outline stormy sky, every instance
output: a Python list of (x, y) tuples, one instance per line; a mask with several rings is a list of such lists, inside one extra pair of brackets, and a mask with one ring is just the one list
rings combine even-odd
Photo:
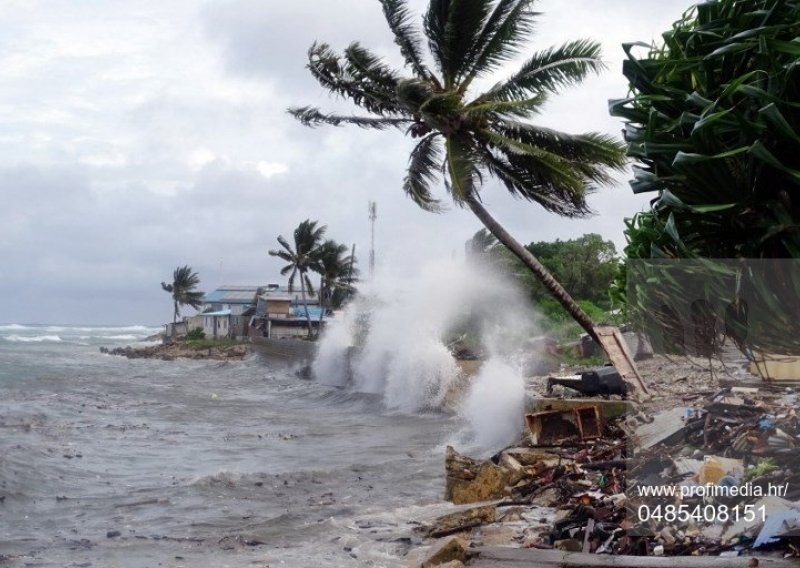
[[(324, 92), (304, 70), (307, 48), (316, 39), (340, 49), (356, 39), (399, 66), (399, 57), (376, 0), (154, 0), (120, 1), (5, 0), (0, 18), (0, 228), (0, 323), (158, 324), (171, 318), (171, 302), (160, 286), (178, 265), (189, 264), (200, 274), (204, 291), (220, 285), (278, 283), (280, 263), (266, 254), (279, 234), (289, 236), (297, 223), (309, 217), (327, 225), (329, 237), (355, 245), (364, 270), (369, 246), (368, 200), (379, 203), (376, 231), (378, 270), (400, 274), (414, 270), (422, 260), (462, 254), (464, 242), (481, 226), (468, 211), (453, 209), (439, 216), (421, 211), (399, 189), (413, 142), (397, 131), (374, 132), (348, 128), (305, 129), (284, 112), (287, 106), (311, 104), (333, 109), (347, 108)], [(692, 3), (688, 0), (540, 0), (537, 33), (529, 49), (539, 49), (582, 36), (602, 41), (609, 70), (579, 87), (553, 99), (536, 122), (569, 132), (596, 130), (619, 134), (621, 123), (607, 115), (607, 99), (625, 97), (628, 88), (621, 72), (622, 42), (655, 40)], [(483, 193), (486, 206), (522, 242), (573, 237), (596, 231), (623, 247), (623, 219), (644, 208), (648, 198), (633, 197), (623, 174), (617, 184), (591, 197), (595, 217), (579, 221), (564, 220), (508, 196), (500, 186), (488, 181)], [(413, 0), (412, 7), (421, 12), (424, 0)]]

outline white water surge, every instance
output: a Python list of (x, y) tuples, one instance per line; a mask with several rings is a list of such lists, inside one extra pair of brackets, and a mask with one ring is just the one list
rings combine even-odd
[(441, 408), (452, 389), (457, 386), (460, 370), (444, 340), (464, 329), (476, 330), (486, 356), (478, 375), (474, 377), (459, 412), (471, 426), (473, 442), (484, 448), (497, 447), (513, 441), (521, 430), (524, 387), (520, 364), (514, 362), (532, 354), (524, 349), (529, 339), (538, 335), (537, 318), (529, 303), (505, 276), (471, 263), (448, 260), (426, 264), (416, 276), (406, 279), (378, 279), (330, 326), (322, 340), (314, 369), (315, 375), (329, 384), (349, 386), (357, 391), (382, 394), (386, 408), (406, 412)]

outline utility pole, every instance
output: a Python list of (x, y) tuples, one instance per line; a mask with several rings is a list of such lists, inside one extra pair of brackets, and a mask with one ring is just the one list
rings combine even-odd
[(369, 259), (369, 273), (370, 279), (373, 279), (375, 268), (375, 222), (377, 218), (377, 203), (370, 200), (368, 208), (371, 225), (371, 245)]

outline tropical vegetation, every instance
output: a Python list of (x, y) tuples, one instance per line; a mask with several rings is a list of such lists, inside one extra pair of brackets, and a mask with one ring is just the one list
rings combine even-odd
[[(548, 211), (567, 217), (581, 217), (590, 213), (586, 198), (593, 189), (610, 181), (610, 171), (620, 169), (625, 165), (624, 147), (608, 135), (593, 133), (572, 135), (533, 125), (528, 119), (543, 111), (547, 98), (603, 69), (599, 44), (585, 39), (531, 53), (528, 47), (534, 24), (533, 0), (472, 0), (468, 1), (430, 0), (419, 31), (405, 0), (380, 0), (385, 17), (406, 64), (403, 70), (391, 69), (382, 59), (355, 41), (340, 54), (324, 43), (315, 43), (309, 50), (308, 69), (321, 86), (366, 111), (366, 115), (352, 116), (325, 113), (311, 106), (289, 109), (306, 126), (350, 124), (369, 129), (399, 128), (418, 142), (411, 153), (403, 188), (408, 197), (424, 210), (441, 211), (444, 205), (432, 193), (432, 184), (441, 177), (452, 201), (459, 207), (468, 207), (503, 245), (519, 258), (588, 333), (594, 335), (593, 322), (529, 250), (522, 246), (483, 206), (480, 192), (488, 178), (496, 179), (513, 196), (536, 203)], [(525, 49), (528, 56), (518, 71), (480, 93), (474, 92), (476, 86)]]
[(187, 265), (175, 269), (173, 273), (173, 279), (171, 283), (162, 282), (161, 286), (163, 290), (171, 294), (174, 308), (173, 313), (173, 323), (177, 323), (180, 316), (180, 307), (187, 305), (197, 309), (202, 305), (204, 293), (197, 290), (200, 280), (198, 274), (192, 271), (191, 267)]
[[(637, 58), (637, 43), (624, 46), (627, 56), (623, 70), (632, 90), (627, 98), (610, 102), (611, 114), (624, 119), (628, 153), (636, 162), (633, 192), (655, 194), (650, 209), (627, 221), (627, 258), (639, 260), (730, 258), (768, 259), (800, 257), (800, 49), (800, 3), (779, 0), (714, 0), (702, 3), (684, 14), (663, 36), (663, 45), (647, 47), (643, 58)], [(779, 348), (792, 335), (798, 316), (786, 307), (799, 305), (800, 281), (790, 268), (772, 288), (766, 283), (782, 269), (773, 262), (712, 264), (705, 260), (692, 268), (707, 275), (701, 287), (707, 297), (727, 295), (730, 302), (729, 319), (743, 321), (747, 316), (742, 296), (745, 289), (767, 310), (758, 320), (771, 323), (746, 339), (746, 349), (766, 343)], [(653, 308), (640, 296), (647, 290), (664, 298), (681, 296), (681, 284), (655, 261), (645, 276), (648, 286), (634, 290), (633, 301), (641, 310)], [(620, 298), (625, 285), (623, 273), (617, 286)]]
[[(574, 239), (532, 242), (525, 246), (563, 286), (580, 307), (595, 321), (608, 323), (614, 320), (610, 291), (621, 262), (613, 242), (604, 240), (599, 234), (588, 233)], [(577, 326), (560, 304), (555, 301), (540, 281), (532, 277), (524, 265), (504, 247), (486, 230), (482, 228), (467, 243), (468, 258), (479, 262), (491, 270), (501, 272), (513, 278), (535, 305), (537, 312), (544, 317), (543, 324), (551, 336), (562, 338), (574, 337)]]
[(354, 284), (358, 281), (359, 269), (355, 266), (357, 261), (353, 252), (345, 245), (328, 238), (318, 249), (313, 269), (320, 276), (319, 299), (321, 309), (321, 317), (328, 309), (339, 309), (355, 292)]
[(281, 276), (289, 275), (288, 284), (290, 293), (294, 291), (295, 281), (299, 278), (302, 301), (308, 328), (308, 336), (312, 337), (314, 333), (307, 298), (315, 293), (311, 278), (311, 272), (320, 275), (319, 297), (320, 313), (320, 322), (326, 310), (338, 308), (354, 294), (358, 275), (354, 254), (348, 254), (348, 247), (330, 239), (324, 241), (327, 225), (320, 226), (318, 221), (307, 219), (299, 224), (293, 233), (293, 243), (278, 235), (277, 239), (282, 248), (269, 251), (269, 255), (282, 259), (287, 263), (281, 270)]
[(319, 226), (318, 221), (312, 221), (307, 219), (299, 224), (293, 233), (293, 243), (291, 244), (282, 235), (276, 238), (283, 249), (270, 250), (268, 255), (277, 257), (288, 263), (280, 271), (282, 276), (289, 275), (288, 284), (290, 293), (294, 291), (295, 280), (299, 277), (301, 292), (301, 297), (307, 322), (309, 338), (313, 333), (312, 324), (307, 303), (307, 294), (314, 294), (313, 284), (310, 279), (309, 273), (316, 264), (318, 251), (323, 241), (327, 226)]

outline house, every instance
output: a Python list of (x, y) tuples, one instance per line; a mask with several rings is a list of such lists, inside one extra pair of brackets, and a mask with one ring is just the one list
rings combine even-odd
[(201, 326), (207, 338), (239, 338), (248, 336), (248, 325), (252, 316), (255, 312), (255, 302), (258, 291), (268, 288), (257, 286), (236, 286), (224, 285), (205, 295), (201, 313), (191, 318), (190, 329)]
[(319, 327), (322, 310), (315, 294), (307, 296), (304, 303), (301, 292), (294, 290), (290, 293), (288, 288), (275, 285), (270, 285), (258, 298), (254, 316), (251, 321), (250, 337), (268, 337), (273, 338), (303, 336), (307, 334), (308, 322), (306, 315), (306, 308), (312, 321), (312, 327)]
[(255, 299), (258, 291), (266, 289), (266, 287), (254, 286), (232, 286), (226, 285), (218, 288), (212, 292), (205, 295), (201, 312), (214, 312), (227, 310), (231, 310), (231, 315), (238, 316), (255, 304)]

